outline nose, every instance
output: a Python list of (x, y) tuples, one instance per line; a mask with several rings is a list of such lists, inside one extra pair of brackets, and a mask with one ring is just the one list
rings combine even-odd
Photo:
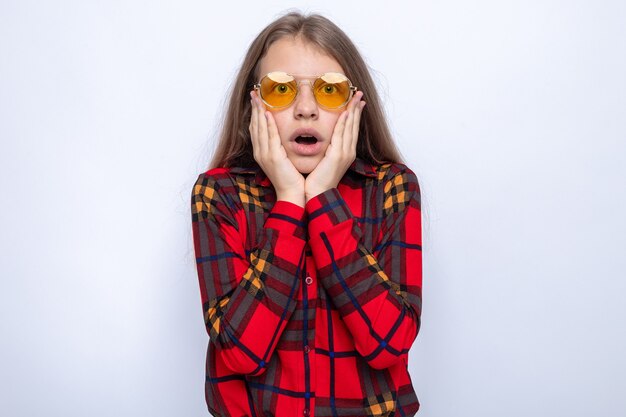
[(299, 91), (295, 100), (294, 111), (294, 117), (297, 119), (318, 119), (319, 113), (317, 102), (313, 93), (313, 87), (310, 82), (303, 81), (298, 85)]

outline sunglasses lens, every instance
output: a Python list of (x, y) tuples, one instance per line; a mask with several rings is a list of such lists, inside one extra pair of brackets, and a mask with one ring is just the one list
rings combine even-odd
[[(316, 79), (313, 85), (313, 92), (318, 103), (322, 106), (331, 109), (340, 108), (348, 102), (354, 89), (346, 76), (339, 73), (326, 73)], [(298, 91), (298, 84), (294, 77), (284, 72), (272, 72), (263, 77), (260, 83), (260, 96), (270, 106), (279, 108), (289, 106), (294, 100)]]
[(297, 91), (297, 86), (293, 77), (285, 73), (279, 72), (272, 72), (267, 75), (261, 80), (260, 87), (260, 94), (262, 99), (268, 104), (275, 107), (283, 107), (289, 105), (295, 98)]
[(338, 73), (327, 73), (316, 80), (313, 90), (319, 104), (328, 108), (338, 108), (347, 103), (351, 95), (350, 83), (346, 76)]

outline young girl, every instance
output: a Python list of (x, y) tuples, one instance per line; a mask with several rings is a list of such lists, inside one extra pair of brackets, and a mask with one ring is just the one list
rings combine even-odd
[(344, 32), (323, 16), (289, 13), (265, 27), (249, 48), (232, 92), (220, 141), (209, 171), (200, 175), (192, 191), (193, 236), (205, 323), (210, 337), (206, 366), (206, 399), (210, 413), (216, 416), (413, 416), (420, 407), (408, 371), (408, 352), (420, 328), (422, 272), (420, 190), (415, 174), (402, 163), (390, 135), (375, 87), (362, 57)]

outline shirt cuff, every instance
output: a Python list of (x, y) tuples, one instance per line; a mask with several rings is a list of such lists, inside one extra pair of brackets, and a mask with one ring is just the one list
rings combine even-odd
[(265, 227), (288, 233), (298, 237), (304, 240), (306, 239), (305, 216), (305, 209), (302, 207), (291, 202), (279, 200), (275, 204), (271, 210), (265, 223)]
[(314, 197), (307, 202), (305, 206), (305, 210), (308, 215), (308, 229), (310, 237), (318, 236), (323, 232), (345, 221), (355, 220), (347, 204), (339, 192), (337, 188), (332, 188)]

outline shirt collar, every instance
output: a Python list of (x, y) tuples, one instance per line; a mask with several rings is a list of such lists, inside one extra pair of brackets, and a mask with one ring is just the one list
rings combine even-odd
[(350, 165), (349, 169), (359, 174), (369, 177), (374, 177), (374, 178), (378, 176), (377, 170), (377, 166), (365, 161), (365, 160), (358, 158)]
[[(257, 184), (264, 186), (268, 186), (271, 184), (269, 180), (258, 164), (247, 167), (234, 167), (230, 168), (230, 172), (240, 174), (255, 175)], [(377, 177), (376, 165), (374, 165), (360, 158), (356, 158), (355, 160), (348, 169), (358, 174), (368, 177)]]

